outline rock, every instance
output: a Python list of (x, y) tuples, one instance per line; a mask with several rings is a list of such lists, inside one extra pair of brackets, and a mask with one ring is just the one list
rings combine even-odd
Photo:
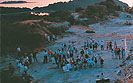
[(123, 24), (125, 25), (133, 25), (131, 22), (127, 22), (125, 23)]
[(96, 83), (109, 83), (110, 81), (110, 79), (109, 78), (105, 78), (103, 79), (96, 79)]
[(37, 70), (33, 71), (36, 72), (37, 72)]
[(98, 77), (99, 77), (99, 75), (95, 76)]

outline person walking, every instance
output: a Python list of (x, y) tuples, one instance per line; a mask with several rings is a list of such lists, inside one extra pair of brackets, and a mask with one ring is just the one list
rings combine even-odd
[(38, 62), (37, 57), (37, 51), (34, 51), (33, 54), (33, 58), (34, 62)]
[(119, 47), (117, 52), (119, 53), (117, 53), (119, 57), (120, 60), (121, 58), (121, 51)]
[(54, 42), (56, 39), (55, 35), (53, 33), (52, 38)]
[(112, 50), (112, 41), (110, 41), (109, 44), (109, 49)]
[(111, 52), (112, 54), (112, 60), (114, 58), (115, 52), (112, 48)]
[(104, 43), (105, 42), (101, 41), (101, 50), (104, 50)]
[(29, 63), (32, 64), (32, 60), (33, 54), (31, 51), (30, 54), (28, 58), (29, 58)]
[(107, 42), (106, 49), (109, 50), (109, 42)]
[(12, 63), (8, 63), (10, 64), (8, 66), (10, 75), (12, 76), (14, 72), (14, 65), (13, 67)]
[(49, 48), (48, 50), (48, 61), (51, 62), (52, 54), (52, 52)]
[(18, 46), (16, 50), (17, 52), (17, 57), (21, 57), (21, 48), (19, 47)]
[(126, 52), (124, 48), (122, 52), (122, 57), (123, 61), (126, 61)]
[(103, 67), (104, 59), (102, 58), (100, 59), (101, 67)]
[(47, 36), (48, 42), (50, 42), (50, 36), (49, 35)]
[(84, 50), (83, 48), (80, 52), (81, 56), (85, 55), (84, 54)]
[(58, 68), (59, 68), (59, 63), (58, 56), (57, 52), (54, 53), (54, 57), (55, 63), (56, 63)]
[(95, 65), (97, 68), (97, 65), (98, 61), (96, 57), (95, 58), (94, 62), (95, 60)]
[(45, 48), (43, 53), (44, 57), (44, 61), (43, 61), (45, 65), (47, 62), (47, 58), (48, 54), (46, 49)]

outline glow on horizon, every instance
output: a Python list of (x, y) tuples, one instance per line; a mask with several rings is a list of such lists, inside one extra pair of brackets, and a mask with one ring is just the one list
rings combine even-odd
[(20, 8), (24, 7), (31, 8), (31, 9), (35, 7), (40, 7), (49, 6), (47, 5), (59, 2), (67, 2), (71, 0), (0, 0), (0, 2), (7, 1), (23, 1), (32, 2), (36, 2), (34, 3), (29, 3), (15, 4), (0, 4), (0, 6), (7, 7), (22, 7)]
[(129, 5), (129, 7), (133, 7), (133, 0), (118, 0), (126, 3)]

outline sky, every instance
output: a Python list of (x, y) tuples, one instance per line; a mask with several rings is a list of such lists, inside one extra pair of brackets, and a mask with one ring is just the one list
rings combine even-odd
[[(36, 3), (31, 3), (17, 4), (0, 4), (0, 6), (9, 7), (27, 7), (32, 9), (33, 8), (37, 6), (40, 7), (49, 6), (47, 5), (51, 4), (62, 1), (62, 2), (66, 1), (67, 2), (71, 0), (23, 0), (21, 1), (34, 2)], [(133, 0), (119, 0), (124, 2), (127, 3), (131, 8), (133, 5)], [(7, 1), (20, 1), (18, 0), (0, 0), (0, 2)]]
[[(36, 3), (31, 3), (17, 4), (0, 4), (0, 6), (9, 7), (27, 7), (32, 9), (33, 8), (37, 6), (40, 7), (49, 6), (47, 5), (51, 4), (62, 1), (62, 2), (67, 1), (71, 1), (69, 0), (19, 0), (21, 1), (34, 2)], [(20, 1), (18, 0), (0, 0), (0, 2), (5, 1)]]
[(126, 3), (131, 7), (133, 7), (133, 0), (118, 0)]

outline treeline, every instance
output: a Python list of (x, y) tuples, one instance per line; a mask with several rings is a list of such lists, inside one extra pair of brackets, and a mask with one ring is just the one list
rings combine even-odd
[(37, 10), (35, 11), (39, 10), (43, 11), (41, 10), (56, 10), (56, 11), (64, 9), (62, 10), (64, 10), (73, 12), (76, 7), (81, 7), (85, 8), (89, 5), (95, 5), (93, 4), (98, 3), (106, 0), (72, 0), (74, 1), (64, 2), (60, 2), (48, 5), (47, 7), (37, 7), (33, 8), (33, 10)]
[(30, 8), (20, 8), (8, 7), (0, 7), (0, 11), (1, 9), (0, 14), (4, 14), (17, 13), (23, 12), (24, 14), (24, 12), (27, 13), (33, 10), (29, 9)]
[(79, 7), (75, 8), (75, 11), (80, 14), (79, 18), (87, 18), (89, 19), (82, 24), (85, 24), (86, 25), (98, 22), (104, 20), (106, 20), (106, 17), (109, 16), (109, 15), (118, 17), (120, 15), (116, 12), (119, 11), (123, 11), (121, 7), (117, 5), (111, 0), (108, 0), (104, 2), (98, 3), (95, 5), (87, 6), (89, 7), (85, 8)]
[[(74, 0), (69, 2), (58, 2), (58, 3), (51, 4), (48, 6), (47, 7), (35, 7), (35, 8), (33, 8), (33, 10), (38, 11), (39, 10), (39, 11), (44, 11), (44, 10), (56, 10), (57, 11), (57, 10), (62, 10), (63, 9), (64, 10), (70, 11), (73, 12), (75, 10), (76, 7), (82, 7), (82, 8), (87, 8), (88, 5), (95, 5), (95, 4), (99, 4), (99, 3), (105, 5), (106, 4), (108, 7), (110, 7), (110, 10), (113, 10), (114, 8), (113, 8), (114, 6), (117, 6), (118, 4), (117, 3), (119, 3), (119, 8), (121, 6), (122, 7), (122, 6), (125, 6), (125, 8), (129, 6), (126, 3), (124, 3), (118, 0), (115, 1), (114, 0)], [(112, 7), (112, 3), (113, 3), (113, 7)], [(113, 9), (111, 9), (111, 8), (113, 8)]]

